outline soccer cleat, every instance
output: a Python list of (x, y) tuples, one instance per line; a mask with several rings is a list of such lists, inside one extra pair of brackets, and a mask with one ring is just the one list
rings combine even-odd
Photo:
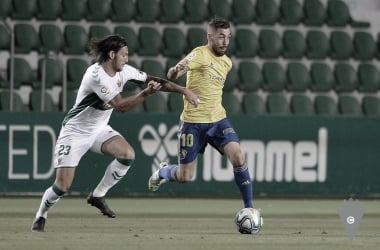
[(94, 206), (100, 210), (102, 214), (107, 216), (110, 218), (115, 218), (116, 216), (114, 212), (109, 208), (106, 202), (104, 197), (94, 197), (92, 191), (87, 198), (87, 203), (91, 205), (92, 206)]
[(149, 179), (148, 183), (148, 187), (150, 191), (156, 191), (159, 189), (160, 185), (168, 181), (168, 180), (160, 178), (159, 175), (159, 170), (162, 168), (167, 166), (168, 164), (165, 162), (161, 162), (158, 169), (155, 171)]
[(44, 232), (45, 223), (46, 219), (43, 217), (39, 217), (37, 218), (33, 221), (33, 223), (31, 229), (32, 232)]

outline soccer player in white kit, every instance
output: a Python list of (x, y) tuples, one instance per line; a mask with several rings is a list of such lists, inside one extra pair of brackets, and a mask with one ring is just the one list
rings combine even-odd
[[(115, 158), (108, 166), (102, 179), (94, 190), (88, 195), (87, 202), (91, 205), (97, 207), (103, 214), (111, 218), (115, 218), (115, 213), (109, 208), (104, 198), (108, 190), (121, 180), (127, 173), (135, 158), (135, 153), (133, 148), (123, 136), (108, 125), (109, 120), (113, 110), (124, 112), (128, 111), (139, 105), (150, 95), (159, 90), (164, 91), (182, 93), (190, 103), (197, 106), (199, 97), (191, 91), (167, 80), (151, 76), (128, 65), (128, 47), (125, 39), (117, 35), (112, 35), (102, 39), (95, 39), (90, 42), (91, 53), (96, 56), (96, 62), (87, 69), (83, 77), (74, 105), (65, 116), (59, 136), (57, 140), (54, 155), (54, 162), (56, 170), (56, 178), (54, 184), (45, 191), (31, 228), (32, 232), (43, 232), (48, 212), (70, 188), (74, 178), (76, 168), (83, 155), (89, 150), (102, 154), (111, 156)], [(124, 98), (120, 95), (127, 80), (147, 85), (142, 91), (134, 95)]]

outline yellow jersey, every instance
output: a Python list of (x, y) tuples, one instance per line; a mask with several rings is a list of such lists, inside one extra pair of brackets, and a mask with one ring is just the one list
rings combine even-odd
[(184, 59), (188, 64), (186, 87), (199, 96), (200, 102), (196, 108), (184, 98), (184, 108), (180, 119), (185, 122), (196, 123), (212, 123), (224, 119), (226, 116), (226, 112), (222, 105), (222, 97), (224, 84), (228, 73), (232, 67), (232, 61), (227, 55), (217, 56), (205, 45), (193, 49)]

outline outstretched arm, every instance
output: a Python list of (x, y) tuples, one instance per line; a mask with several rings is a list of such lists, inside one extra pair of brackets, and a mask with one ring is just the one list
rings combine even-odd
[(170, 80), (175, 80), (179, 78), (181, 76), (185, 74), (188, 70), (188, 65), (189, 61), (185, 58), (178, 63), (174, 66), (170, 68), (167, 74), (167, 78)]
[(126, 112), (141, 104), (145, 99), (147, 97), (159, 90), (161, 89), (161, 84), (158, 82), (153, 80), (149, 80), (151, 81), (148, 81), (147, 87), (138, 93), (134, 95), (124, 98), (119, 94), (112, 99), (109, 103), (115, 110), (122, 112)]
[(198, 95), (197, 95), (190, 90), (173, 82), (169, 81), (169, 80), (153, 76), (148, 76), (148, 80), (152, 80), (160, 83), (161, 85), (161, 91), (170, 92), (175, 92), (183, 94), (188, 101), (193, 105), (196, 107), (200, 101)]

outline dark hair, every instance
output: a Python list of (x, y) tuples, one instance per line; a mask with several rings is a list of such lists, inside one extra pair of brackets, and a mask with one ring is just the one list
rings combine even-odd
[(220, 17), (216, 17), (216, 15), (214, 18), (210, 20), (208, 24), (209, 28), (213, 31), (215, 31), (219, 28), (226, 29), (230, 28), (230, 24), (227, 20)]
[(116, 54), (122, 47), (127, 46), (127, 42), (126, 41), (122, 36), (118, 35), (111, 35), (101, 39), (93, 38), (92, 38), (89, 46), (91, 55), (95, 56), (97, 62), (101, 63), (106, 61), (111, 58), (109, 58), (108, 53), (113, 50)]

